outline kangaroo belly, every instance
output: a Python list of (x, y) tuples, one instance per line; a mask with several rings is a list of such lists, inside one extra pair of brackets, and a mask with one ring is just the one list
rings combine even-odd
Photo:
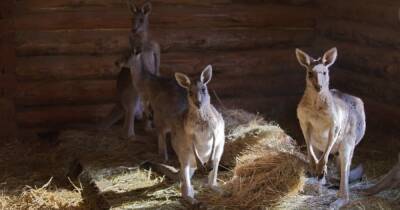
[(210, 159), (211, 151), (212, 153), (213, 142), (213, 138), (210, 132), (201, 132), (196, 134), (195, 133), (195, 138), (194, 145), (198, 155), (198, 159), (199, 158), (201, 162), (205, 163)]
[[(317, 120), (319, 121), (310, 122), (312, 123), (311, 142), (312, 146), (318, 150), (318, 151), (323, 152), (325, 151), (328, 145), (329, 141), (329, 133), (332, 126), (328, 123), (321, 120)], [(336, 153), (338, 149), (338, 144), (337, 146), (336, 142), (331, 151), (331, 153)]]

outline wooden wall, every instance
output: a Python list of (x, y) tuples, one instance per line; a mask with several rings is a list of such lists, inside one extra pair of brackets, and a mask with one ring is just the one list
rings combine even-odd
[(354, 94), (361, 97), (365, 101), (369, 128), (377, 128), (389, 132), (397, 132), (397, 129), (400, 124), (400, 111), (398, 108), (400, 104), (400, 85), (399, 81), (400, 77), (400, 19), (399, 15), (400, 1), (392, 0), (353, 0), (351, 1), (341, 0), (335, 1), (320, 1), (318, 2), (321, 15), (317, 24), (318, 38), (315, 43), (315, 50), (321, 53), (322, 50), (334, 46), (338, 46), (339, 54), (337, 64), (333, 66), (331, 71), (334, 76), (333, 86)]
[[(295, 119), (294, 110), (304, 86), (304, 73), (300, 69), (294, 55), (294, 47), (308, 48), (313, 43), (315, 32), (315, 8), (312, 0), (173, 0), (154, 0), (149, 29), (162, 48), (161, 63), (161, 74), (170, 75), (176, 71), (192, 74), (198, 74), (206, 64), (212, 64), (215, 70), (210, 89), (215, 90), (226, 106), (242, 108), (263, 113), (272, 119), (290, 117)], [(125, 1), (109, 0), (18, 0), (15, 19), (16, 32), (16, 70), (17, 84), (15, 101), (18, 126), (23, 129), (51, 129), (70, 123), (95, 122), (109, 111), (114, 100), (116, 74), (120, 71), (113, 66), (114, 59), (127, 48), (130, 17)]]
[(16, 62), (15, 47), (15, 35), (13, 23), (13, 16), (15, 5), (13, 0), (2, 0), (0, 3), (0, 144), (12, 139), (16, 138), (16, 128), (14, 98), (16, 82), (15, 71)]

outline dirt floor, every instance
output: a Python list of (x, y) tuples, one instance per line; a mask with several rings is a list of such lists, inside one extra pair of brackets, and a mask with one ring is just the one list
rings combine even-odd
[[(163, 162), (157, 155), (156, 137), (139, 130), (135, 139), (126, 140), (118, 138), (120, 131), (119, 125), (108, 131), (80, 130), (67, 130), (53, 136), (40, 139), (25, 139), (6, 142), (0, 147), (0, 209), (151, 209), (190, 209), (188, 205), (180, 200), (179, 183), (156, 172), (147, 166), (148, 161)], [(352, 184), (353, 189), (369, 185), (386, 172), (396, 163), (399, 144), (397, 137), (377, 132), (368, 135), (355, 154), (354, 163), (363, 163), (366, 173), (362, 181)], [(335, 198), (336, 189), (323, 188), (321, 192), (317, 192), (314, 178), (306, 178), (304, 186), (300, 193), (286, 197), (273, 209), (326, 209)], [(384, 192), (376, 196), (366, 197), (359, 195), (356, 191), (352, 191), (352, 202), (344, 209), (400, 209), (400, 190), (396, 189)], [(203, 198), (208, 191), (201, 186), (206, 175), (202, 174), (196, 174), (194, 180), (195, 189), (199, 192), (199, 198), (204, 204), (204, 209), (244, 209), (239, 206), (221, 206), (217, 204), (207, 204)], [(232, 178), (232, 172), (229, 167), (221, 166), (219, 176), (219, 181), (222, 185)], [(74, 174), (77, 161), (82, 165), (84, 173), (77, 180)], [(385, 135), (385, 142), (393, 142), (394, 147), (382, 147), (382, 142), (377, 140)], [(178, 167), (175, 160), (167, 163)], [(257, 209), (267, 208), (258, 205)], [(258, 132), (249, 129), (249, 133)]]

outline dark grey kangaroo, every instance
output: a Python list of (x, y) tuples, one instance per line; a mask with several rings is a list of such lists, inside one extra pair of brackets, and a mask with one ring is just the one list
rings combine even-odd
[[(124, 116), (123, 134), (122, 135), (125, 139), (135, 135), (134, 128), (134, 123), (135, 117), (139, 119), (143, 118), (143, 114), (147, 115), (146, 120), (148, 119), (148, 113), (144, 112), (144, 106), (149, 103), (142, 100), (139, 95), (133, 83), (130, 71), (130, 67), (125, 65), (125, 61), (129, 59), (133, 51), (140, 51), (142, 56), (140, 64), (145, 66), (146, 70), (155, 75), (159, 75), (160, 59), (160, 49), (158, 44), (154, 41), (150, 40), (148, 35), (149, 17), (152, 8), (150, 2), (146, 3), (140, 8), (130, 2), (129, 3), (129, 7), (133, 15), (131, 32), (129, 38), (130, 48), (129, 52), (124, 55), (114, 63), (121, 68), (121, 72), (119, 73), (117, 81), (118, 101), (117, 103), (109, 115), (100, 123), (99, 128), (105, 129), (110, 127)], [(146, 129), (150, 127), (149, 120), (146, 126)]]

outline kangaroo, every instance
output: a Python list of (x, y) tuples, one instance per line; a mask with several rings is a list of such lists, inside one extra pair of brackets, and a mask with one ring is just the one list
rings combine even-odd
[(187, 105), (185, 91), (174, 79), (159, 76), (151, 74), (149, 70), (146, 70), (147, 66), (141, 64), (142, 60), (142, 53), (138, 52), (137, 54), (132, 54), (130, 58), (126, 61), (126, 65), (131, 66), (131, 74), (135, 88), (137, 89), (141, 98), (149, 104), (144, 105), (145, 109), (151, 107), (153, 114), (153, 120), (156, 132), (158, 136), (158, 151), (161, 156), (163, 156), (166, 161), (168, 160), (168, 155), (166, 143), (166, 137), (168, 133), (170, 133), (177, 118), (187, 109)]
[(399, 159), (397, 164), (380, 180), (374, 185), (373, 186), (366, 189), (365, 189), (363, 193), (367, 195), (371, 195), (376, 194), (384, 190), (386, 190), (392, 188), (400, 188), (400, 154), (399, 152), (398, 159)]
[(185, 74), (179, 73), (175, 73), (175, 77), (178, 84), (186, 90), (187, 96), (188, 108), (177, 122), (173, 131), (172, 145), (178, 157), (180, 163), (181, 183), (181, 190), (183, 198), (193, 204), (199, 203), (194, 197), (194, 191), (191, 182), (191, 178), (197, 167), (196, 160), (203, 165), (209, 162), (212, 162), (212, 170), (209, 174), (208, 179), (208, 186), (212, 189), (218, 191), (217, 182), (217, 175), (219, 163), (224, 149), (225, 137), (224, 129), (225, 125), (224, 121), (221, 115), (210, 102), (210, 97), (208, 93), (207, 85), (210, 81), (212, 76), (212, 68), (210, 64), (201, 72), (200, 80), (193, 83)]
[[(307, 147), (307, 153), (311, 168), (315, 170), (319, 178), (323, 178), (327, 171), (327, 165), (329, 154), (334, 154), (339, 153), (340, 171), (341, 171), (340, 188), (337, 200), (331, 204), (331, 208), (339, 208), (349, 202), (349, 178), (351, 161), (355, 147), (361, 141), (366, 129), (365, 115), (363, 101), (359, 98), (339, 91), (335, 89), (329, 89), (329, 68), (335, 61), (337, 57), (337, 49), (333, 48), (324, 53), (323, 57), (318, 59), (314, 59), (301, 50), (296, 49), (296, 56), (298, 61), (306, 70), (306, 87), (302, 98), (297, 108), (297, 114)], [(322, 153), (320, 157), (318, 157)]]
[(128, 5), (133, 15), (131, 32), (129, 38), (130, 46), (130, 50), (115, 62), (116, 66), (122, 69), (121, 70), (117, 79), (118, 102), (107, 117), (102, 121), (98, 127), (105, 129), (109, 128), (124, 116), (123, 135), (122, 133), (123, 138), (128, 138), (135, 135), (134, 130), (134, 122), (135, 118), (142, 119), (145, 114), (147, 122), (146, 125), (146, 130), (150, 130), (151, 124), (149, 120), (149, 112), (144, 112), (143, 104), (148, 104), (142, 101), (133, 85), (129, 66), (124, 65), (126, 60), (130, 57), (133, 50), (139, 50), (143, 55), (141, 64), (147, 66), (147, 68), (152, 74), (159, 75), (160, 59), (160, 50), (159, 46), (156, 42), (149, 40), (148, 35), (149, 15), (151, 11), (151, 5), (149, 2), (145, 4), (140, 8), (128, 1)]

